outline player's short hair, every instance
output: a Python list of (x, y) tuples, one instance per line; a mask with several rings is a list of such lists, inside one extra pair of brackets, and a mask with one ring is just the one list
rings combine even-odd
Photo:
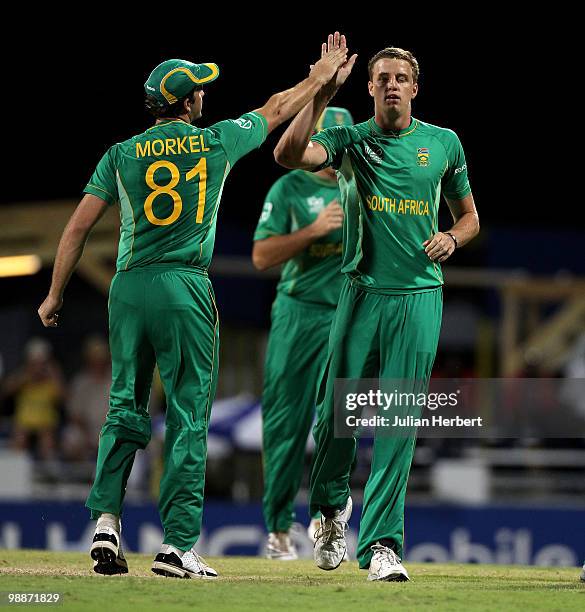
[(372, 80), (374, 66), (377, 61), (384, 58), (397, 59), (406, 61), (411, 65), (413, 76), (413, 82), (417, 84), (420, 72), (418, 61), (411, 52), (397, 47), (386, 47), (374, 55), (368, 62), (368, 71), (370, 80)]
[(202, 88), (196, 86), (186, 95), (180, 98), (174, 103), (169, 105), (161, 103), (157, 98), (149, 94), (145, 95), (145, 109), (152, 115), (157, 118), (166, 117), (176, 117), (184, 113), (184, 100), (194, 101), (194, 92)]

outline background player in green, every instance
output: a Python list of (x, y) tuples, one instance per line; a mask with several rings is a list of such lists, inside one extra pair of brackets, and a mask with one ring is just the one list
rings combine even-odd
[[(331, 321), (338, 301), (343, 279), (341, 272), (341, 230), (343, 215), (339, 202), (340, 196), (335, 171), (329, 167), (315, 173), (296, 170), (279, 178), (268, 192), (254, 237), (253, 260), (256, 267), (262, 270), (284, 263), (272, 312), (272, 322), (266, 357), (262, 403), (264, 490), (263, 507), (266, 526), (269, 533), (265, 554), (269, 559), (290, 560), (298, 558), (288, 531), (295, 519), (294, 502), (302, 479), (307, 438), (314, 417), (317, 382), (324, 365)], [(331, 107), (324, 111), (317, 125), (317, 131), (335, 125), (350, 125), (354, 122), (346, 109)]]
[[(311, 478), (311, 511), (321, 510), (323, 517), (314, 552), (316, 562), (322, 569), (335, 569), (340, 563), (346, 548), (344, 533), (352, 509), (348, 481), (356, 441), (334, 437), (334, 383), (336, 378), (377, 378), (428, 381), (437, 347), (442, 312), (442, 276), (439, 264), (478, 233), (478, 219), (467, 176), (467, 168), (461, 144), (454, 132), (411, 118), (411, 102), (418, 93), (418, 63), (409, 51), (390, 47), (379, 52), (369, 61), (369, 93), (374, 99), (375, 117), (352, 127), (333, 127), (310, 138), (319, 114), (351, 72), (355, 55), (339, 71), (336, 76), (295, 119), (283, 135), (275, 152), (276, 160), (288, 168), (316, 169), (330, 165), (337, 169), (345, 217), (343, 232), (343, 268), (346, 278), (332, 326), (327, 366), (319, 391), (315, 437), (317, 445)], [(416, 439), (385, 436), (375, 438), (370, 477), (365, 488), (358, 546), (360, 568), (369, 568), (369, 580), (408, 580), (408, 574), (401, 563), (406, 485)], [(438, 211), (442, 190), (455, 222), (448, 232), (438, 232)], [(346, 42), (331, 36), (323, 51)]]
[(84, 191), (85, 195), (66, 227), (57, 252), (50, 291), (38, 312), (45, 326), (56, 326), (64, 289), (80, 257), (89, 232), (110, 204), (120, 202), (121, 230), (116, 274), (110, 288), (109, 309), (112, 380), (109, 413), (101, 432), (95, 480), (86, 505), (98, 521), (91, 551), (95, 572), (107, 574), (128, 572), (120, 544), (120, 517), (125, 490), (136, 451), (148, 445), (151, 429), (147, 407), (154, 365), (158, 364), (167, 402), (164, 468), (160, 489), (159, 507), (165, 542), (152, 567), (156, 573), (180, 577), (215, 577), (217, 573), (206, 565), (193, 549), (200, 533), (204, 483), (208, 421), (217, 383), (218, 318), (207, 270), (213, 250), (217, 213), (224, 181), (236, 161), (262, 144), (268, 133), (303, 107), (345, 60), (346, 51), (337, 48), (317, 62), (309, 77), (290, 90), (273, 95), (264, 106), (235, 120), (222, 121), (204, 130), (191, 124), (201, 116), (203, 87), (217, 78), (220, 69), (214, 64), (195, 64), (182, 60), (169, 60), (156, 67), (145, 84), (147, 107), (156, 118), (156, 124), (145, 132), (111, 147), (101, 160)]

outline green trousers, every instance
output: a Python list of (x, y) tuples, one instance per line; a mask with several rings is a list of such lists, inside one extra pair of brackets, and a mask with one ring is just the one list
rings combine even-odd
[(269, 532), (287, 532), (295, 519), (294, 502), (302, 480), (307, 440), (314, 419), (317, 385), (325, 364), (331, 322), (335, 311), (333, 307), (307, 304), (286, 296), (279, 295), (275, 301), (272, 310), (272, 321), (266, 356), (262, 402), (263, 430), (263, 460), (264, 482), (263, 510), (266, 527)]
[(164, 542), (186, 551), (194, 545), (200, 535), (207, 447), (207, 433), (210, 411), (216, 391), (219, 341), (218, 318), (211, 284), (205, 271), (186, 266), (152, 265), (115, 274), (110, 288), (109, 309), (110, 344), (112, 361), (112, 380), (109, 411), (100, 436), (95, 480), (86, 504), (95, 519), (105, 512), (120, 515), (127, 482), (137, 449), (144, 449), (150, 440), (151, 428), (148, 405), (155, 361), (158, 366), (166, 397), (166, 429), (164, 447), (164, 464), (160, 487), (159, 510), (164, 532)]
[[(346, 280), (332, 325), (326, 368), (320, 383), (317, 401), (317, 422), (314, 429), (316, 447), (311, 476), (310, 504), (312, 513), (323, 507), (344, 508), (349, 494), (349, 476), (357, 442), (354, 438), (335, 438), (334, 433), (334, 383), (336, 378), (377, 378), (425, 381), (429, 379), (437, 348), (442, 314), (442, 290), (438, 288), (427, 292), (393, 295), (366, 292), (352, 285), (350, 280)], [(387, 434), (375, 437), (370, 475), (365, 488), (358, 543), (358, 560), (361, 568), (368, 568), (372, 554), (369, 548), (380, 539), (390, 540), (398, 555), (402, 555), (404, 522), (404, 506), (408, 476), (415, 447), (415, 437), (392, 437)]]

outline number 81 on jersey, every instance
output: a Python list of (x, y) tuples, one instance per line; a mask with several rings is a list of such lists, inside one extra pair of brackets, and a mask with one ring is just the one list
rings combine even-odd
[[(152, 191), (144, 201), (144, 209), (147, 220), (153, 225), (164, 226), (169, 225), (177, 221), (182, 211), (183, 203), (180, 194), (175, 190), (181, 178), (179, 169), (174, 163), (164, 160), (159, 160), (148, 167), (145, 178), (146, 183)], [(186, 181), (192, 180), (199, 175), (199, 190), (196, 223), (202, 223), (204, 214), (206, 193), (207, 171), (206, 158), (203, 157), (185, 176)], [(154, 201), (161, 194), (168, 194), (173, 199), (173, 209), (170, 215), (164, 218), (157, 217), (153, 210)], [(171, 174), (170, 181), (165, 185), (159, 185), (155, 180), (155, 172), (161, 168), (166, 168)]]

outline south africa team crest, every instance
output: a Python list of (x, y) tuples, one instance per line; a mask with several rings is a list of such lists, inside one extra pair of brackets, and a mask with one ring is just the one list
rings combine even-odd
[(426, 167), (430, 165), (430, 153), (429, 148), (423, 147), (417, 149), (417, 165), (422, 167)]

